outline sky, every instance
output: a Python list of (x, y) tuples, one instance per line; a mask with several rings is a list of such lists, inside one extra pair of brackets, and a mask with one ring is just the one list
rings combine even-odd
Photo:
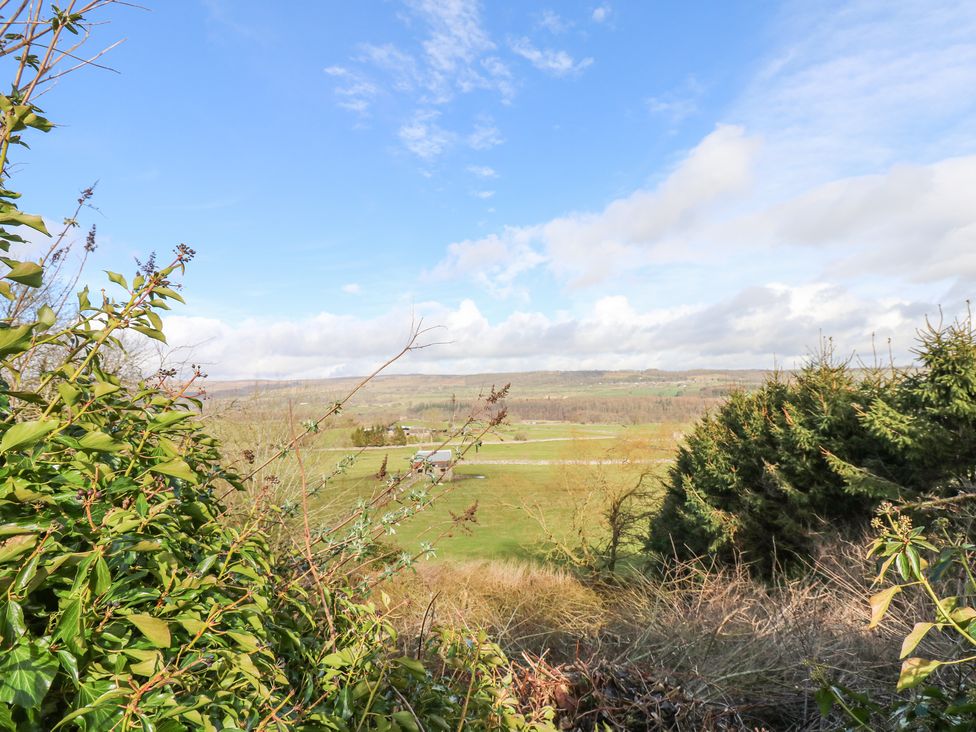
[(58, 128), (17, 158), (22, 207), (56, 221), (69, 214), (78, 190), (98, 180), (94, 205), (82, 222), (97, 225), (99, 246), (85, 278), (102, 288), (102, 270), (133, 271), (137, 260), (186, 242), (198, 252), (183, 281), (186, 304), (168, 314), (164, 327), (178, 354), (204, 364), (212, 378), (309, 378), (362, 374), (400, 349), (416, 323), (435, 328), (393, 370), (432, 373), (589, 369), (791, 368), (831, 337), (839, 353), (909, 362), (919, 325), (964, 313), (976, 282), (976, 4), (953, 1), (719, 2), (395, 0), (354, 2), (226, 0), (149, 0), (147, 9), (110, 7), (91, 47), (126, 40), (100, 60), (115, 70), (88, 68), (63, 78), (40, 102)]

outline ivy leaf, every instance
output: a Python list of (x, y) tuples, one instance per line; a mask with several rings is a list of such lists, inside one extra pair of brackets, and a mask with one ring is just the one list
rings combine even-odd
[(12, 268), (4, 277), (20, 284), (35, 288), (42, 286), (43, 272), (43, 268), (35, 262), (13, 260), (9, 258), (4, 257), (0, 259), (6, 264)]
[(146, 614), (135, 614), (127, 616), (127, 619), (140, 630), (140, 631), (156, 648), (169, 648), (171, 639), (169, 627), (166, 621)]
[(0, 440), (0, 454), (13, 449), (28, 447), (36, 443), (59, 426), (59, 422), (55, 420), (38, 420), (29, 422), (21, 422), (13, 425), (5, 432)]
[(79, 655), (83, 654), (85, 650), (81, 617), (82, 605), (80, 597), (74, 597), (64, 604), (53, 639), (62, 639), (71, 651)]
[(874, 628), (879, 624), (886, 612), (894, 596), (901, 591), (902, 587), (899, 585), (895, 585), (872, 596), (869, 601), (872, 613), (868, 628)]
[(32, 644), (20, 644), (13, 649), (4, 653), (3, 661), (0, 665), (0, 703), (12, 704), (27, 709), (39, 707), (50, 687), (59, 667), (58, 661), (51, 653)]
[(911, 632), (905, 638), (902, 645), (899, 658), (903, 659), (913, 651), (931, 628), (935, 627), (937, 623), (927, 622), (920, 622), (915, 624)]
[(173, 459), (157, 464), (148, 469), (153, 472), (178, 478), (194, 484), (198, 482), (198, 476), (194, 473), (186, 462), (179, 458), (173, 458)]
[(928, 660), (916, 657), (912, 657), (904, 661), (899, 678), (897, 683), (896, 690), (900, 692), (918, 685), (937, 668), (942, 665), (942, 662), (937, 660)]
[(61, 666), (71, 677), (77, 689), (80, 683), (79, 673), (77, 659), (68, 651), (63, 649), (57, 651), (56, 654)]

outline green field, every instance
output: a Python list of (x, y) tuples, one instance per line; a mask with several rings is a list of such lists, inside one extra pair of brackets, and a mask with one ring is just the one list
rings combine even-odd
[[(360, 498), (369, 498), (386, 485), (375, 477), (385, 457), (390, 474), (409, 470), (410, 458), (418, 448), (433, 447), (462, 419), (478, 395), (507, 377), (514, 385), (505, 406), (523, 403), (525, 409), (549, 410), (575, 400), (592, 414), (609, 415), (611, 419), (569, 420), (521, 419), (515, 414), (491, 432), (455, 469), (455, 479), (437, 488), (445, 493), (434, 506), (402, 523), (385, 541), (414, 553), (422, 542), (434, 542), (440, 558), (530, 558), (544, 551), (552, 538), (572, 545), (582, 524), (597, 525), (605, 494), (634, 482), (646, 472), (645, 484), (653, 493), (690, 418), (634, 422), (634, 405), (649, 413), (665, 412), (678, 395), (727, 390), (756, 380), (753, 372), (692, 372), (669, 375), (659, 372), (595, 372), (582, 374), (515, 374), (492, 377), (385, 377), (369, 385), (335, 418), (305, 442), (302, 451), (309, 483), (316, 485), (329, 478), (311, 505), (314, 522), (326, 527), (345, 514)], [(208, 403), (207, 416), (232, 455), (248, 448), (262, 454), (283, 443), (302, 420), (316, 417), (355, 382), (347, 380), (269, 384), (217, 384)], [(357, 451), (349, 442), (355, 426), (392, 423), (411, 425), (416, 445), (364, 449), (341, 475), (332, 475), (337, 463)], [(276, 476), (285, 486), (297, 484), (297, 465), (293, 455), (275, 466)], [(707, 398), (682, 396), (684, 408), (696, 405), (694, 415), (711, 405)], [(475, 521), (459, 525), (455, 519), (476, 504)]]

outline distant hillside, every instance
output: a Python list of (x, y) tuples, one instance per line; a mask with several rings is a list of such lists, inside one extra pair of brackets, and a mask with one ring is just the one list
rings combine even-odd
[[(512, 383), (507, 405), (512, 419), (578, 422), (611, 422), (634, 423), (687, 420), (693, 418), (733, 390), (755, 388), (768, 372), (759, 370), (706, 370), (672, 371), (650, 370), (642, 371), (583, 371), (506, 373), (462, 375), (386, 375), (375, 378), (357, 397), (346, 413), (357, 421), (413, 419), (444, 420), (467, 410), (477, 397), (494, 386)], [(299, 415), (305, 408), (337, 400), (359, 383), (360, 378), (342, 378), (279, 381), (265, 380), (210, 381), (207, 388), (212, 406), (247, 403), (252, 411), (278, 412), (284, 403), (291, 403)]]

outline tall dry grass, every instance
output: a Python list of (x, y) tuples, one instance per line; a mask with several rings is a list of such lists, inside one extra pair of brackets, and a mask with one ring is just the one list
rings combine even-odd
[[(407, 648), (434, 625), (487, 629), (520, 665), (518, 671), (528, 705), (548, 703), (560, 708), (565, 729), (598, 729), (598, 719), (620, 729), (731, 729), (820, 730), (837, 729), (841, 719), (822, 719), (813, 696), (824, 677), (864, 692), (880, 703), (892, 700), (901, 640), (925, 613), (925, 602), (907, 596), (896, 601), (881, 628), (866, 628), (874, 565), (864, 559), (861, 542), (833, 540), (802, 575), (765, 584), (754, 579), (743, 564), (721, 569), (699, 560), (673, 564), (662, 576), (650, 577), (635, 573), (610, 580), (585, 580), (556, 567), (507, 562), (440, 563), (421, 566), (415, 576), (404, 576), (384, 588), (389, 615)], [(933, 658), (952, 651), (937, 637), (931, 638)]]

